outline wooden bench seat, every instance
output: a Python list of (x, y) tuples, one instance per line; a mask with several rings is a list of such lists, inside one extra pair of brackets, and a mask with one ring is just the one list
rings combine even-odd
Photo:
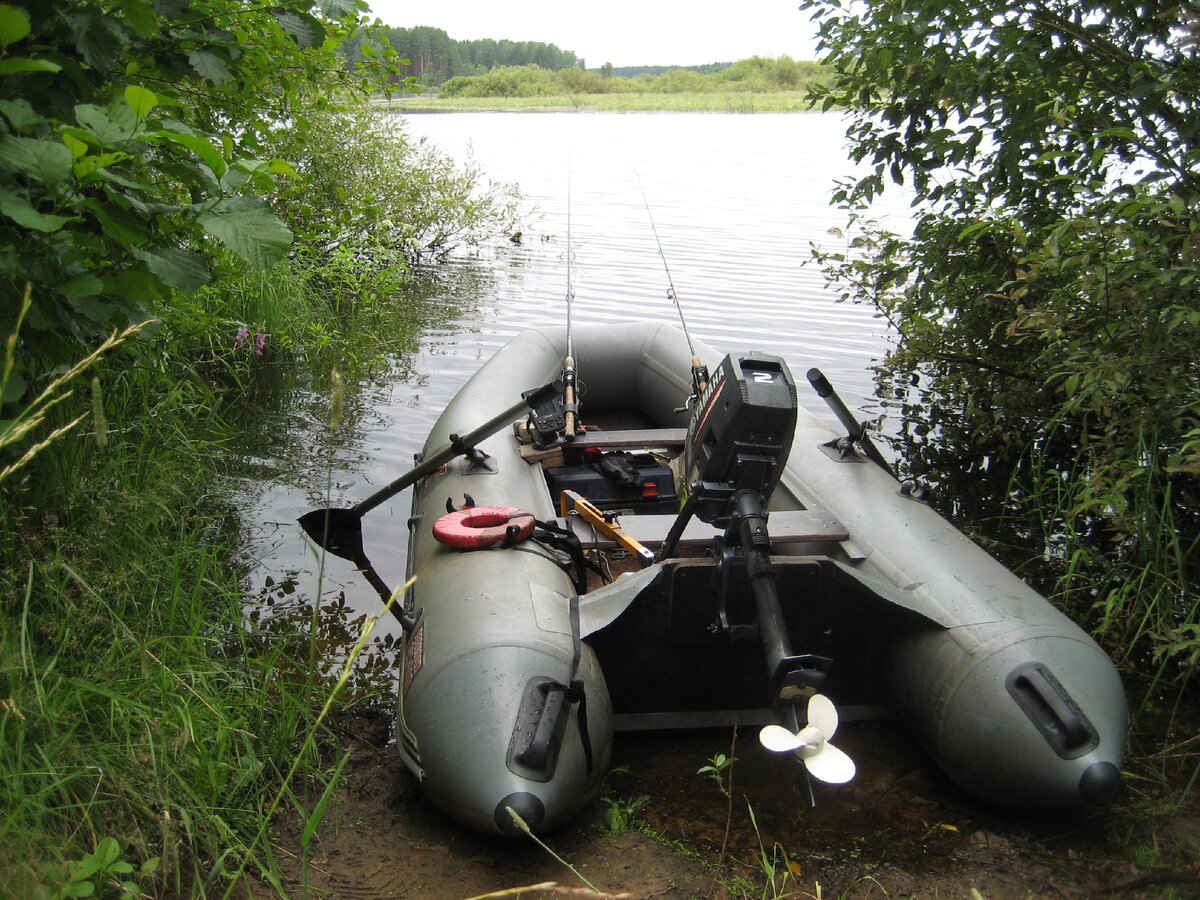
[[(820, 542), (832, 542), (848, 540), (848, 531), (829, 514), (811, 510), (785, 510), (769, 512), (768, 529), (773, 543)], [(676, 516), (660, 515), (627, 515), (617, 518), (622, 531), (644, 545), (654, 547), (662, 544)], [(560, 519), (559, 524), (569, 524), (586, 549), (608, 549), (616, 546), (612, 540), (598, 533), (586, 522), (574, 515), (565, 520)], [(722, 533), (720, 529), (693, 517), (679, 541), (680, 546), (705, 546), (711, 543), (715, 535)]]

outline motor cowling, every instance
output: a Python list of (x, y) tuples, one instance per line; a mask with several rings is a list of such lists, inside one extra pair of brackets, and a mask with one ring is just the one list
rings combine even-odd
[(797, 416), (797, 397), (795, 385), (784, 359), (768, 354), (751, 353), (724, 357), (694, 407), (685, 446), (685, 490), (696, 502), (695, 516), (708, 523), (727, 514), (730, 493), (743, 490), (755, 491), (764, 506), (778, 482), (789, 454)]

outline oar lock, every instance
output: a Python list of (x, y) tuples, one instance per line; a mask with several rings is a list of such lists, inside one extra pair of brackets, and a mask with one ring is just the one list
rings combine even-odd
[(466, 467), (465, 474), (496, 474), (498, 469), (492, 457), (484, 451), (475, 446), (468, 446), (458, 434), (449, 434), (449, 443), (455, 455), (463, 456), (466, 461)]

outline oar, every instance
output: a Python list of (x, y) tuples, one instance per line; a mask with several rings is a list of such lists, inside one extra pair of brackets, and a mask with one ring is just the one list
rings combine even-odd
[(528, 410), (535, 408), (558, 394), (558, 389), (553, 383), (525, 393), (522, 400), (464, 436), (450, 435), (450, 442), (444, 445), (414, 468), (352, 507), (345, 509), (326, 508), (313, 510), (300, 517), (298, 521), (305, 532), (316, 544), (334, 555), (355, 562), (365, 558), (362, 540), (361, 519), (363, 515), (439, 468), (457, 456), (467, 454), (476, 444), (503, 429)]
[(891, 467), (867, 434), (865, 425), (860, 423), (837, 394), (831, 384), (819, 369), (811, 368), (807, 373), (807, 378), (820, 397), (824, 399), (832, 411), (849, 433), (851, 439), (862, 447), (865, 455), (895, 477)]

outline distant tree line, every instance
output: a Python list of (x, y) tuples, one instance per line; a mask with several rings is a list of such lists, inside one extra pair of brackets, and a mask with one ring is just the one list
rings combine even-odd
[(569, 68), (582, 68), (585, 62), (574, 53), (545, 42), (486, 39), (470, 40), (454, 40), (442, 29), (426, 26), (408, 28), (386, 28), (369, 33), (359, 29), (342, 47), (349, 68), (382, 54), (384, 36), (399, 57), (409, 62), (400, 66), (400, 77), (414, 77), (428, 85), (439, 85), (453, 77), (481, 75), (497, 67), (533, 65), (554, 72)]

